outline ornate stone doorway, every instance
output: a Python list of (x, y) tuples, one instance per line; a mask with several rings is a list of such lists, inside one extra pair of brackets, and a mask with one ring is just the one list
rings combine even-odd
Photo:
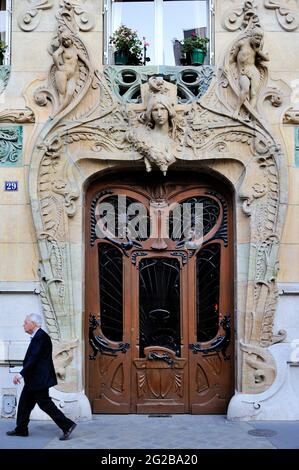
[(86, 194), (86, 329), (89, 333), (89, 346), (87, 352), (87, 381), (90, 400), (94, 413), (225, 413), (234, 389), (233, 326), (234, 303), (232, 246), (233, 248), (232, 198), (227, 188), (207, 177), (190, 178), (188, 174), (181, 173), (166, 179), (156, 174), (141, 181), (138, 177), (122, 177), (92, 184)]
[[(176, 407), (194, 412), (215, 410), (215, 398), (227, 402), (232, 381), (232, 360), (227, 359), (233, 343), (228, 344), (230, 331), (227, 315), (232, 319), (232, 305), (222, 304), (235, 279), (236, 343), (236, 394), (230, 407), (230, 416), (267, 416), (267, 392), (278, 376), (276, 362), (270, 348), (286, 338), (283, 330), (275, 331), (274, 321), (278, 292), (276, 283), (280, 245), (287, 203), (287, 165), (280, 141), (279, 116), (272, 108), (281, 105), (280, 93), (269, 76), (267, 65), (262, 62), (263, 31), (255, 10), (246, 2), (240, 35), (234, 37), (214, 71), (203, 67), (202, 77), (214, 77), (204, 93), (199, 82), (198, 98), (184, 95), (172, 81), (172, 74), (163, 70), (141, 83), (137, 102), (123, 103), (115, 94), (105, 73), (95, 70), (92, 59), (79, 34), (75, 19), (75, 11), (63, 2), (57, 13), (58, 28), (49, 50), (53, 59), (47, 82), (38, 85), (35, 81), (26, 91), (27, 102), (36, 115), (36, 127), (28, 149), (29, 170), (29, 195), (39, 251), (40, 296), (46, 325), (55, 347), (59, 382), (58, 388), (64, 402), (70, 402), (80, 417), (84, 405), (89, 403), (84, 394), (87, 388), (95, 411), (95, 400), (105, 400), (106, 412), (148, 411), (151, 403), (166, 402), (166, 395)], [(186, 239), (176, 240), (159, 235), (159, 212), (164, 208), (159, 194), (153, 196), (148, 173), (159, 169), (161, 177), (174, 169), (182, 175), (179, 180), (162, 178), (175, 186), (171, 190), (166, 183), (166, 197), (174, 201), (197, 197), (208, 197), (220, 206), (217, 221), (205, 235), (223, 236), (219, 221), (232, 223), (230, 195), (216, 182), (187, 181), (185, 170), (216, 174), (234, 188), (235, 246), (235, 276), (221, 264), (225, 253), (232, 253), (232, 228), (228, 225), (227, 248), (222, 237), (215, 240), (220, 246), (219, 306), (206, 344), (198, 333), (197, 306), (200, 300), (196, 293), (201, 276), (196, 277), (197, 242), (189, 235)], [(123, 239), (117, 244), (92, 232), (97, 226), (95, 207), (102, 198), (116, 196), (121, 188), (123, 195), (143, 203), (148, 208), (152, 199), (158, 230), (158, 236), (139, 240)], [(151, 273), (151, 261), (167, 268), (174, 286), (177, 279), (179, 288), (169, 292), (169, 299), (177, 298), (180, 303), (176, 313), (169, 314), (172, 304), (149, 305), (152, 321), (158, 316), (174, 331), (171, 337), (179, 350), (166, 341), (152, 342), (151, 322), (141, 329), (140, 298), (147, 305), (147, 286), (142, 290), (140, 273)], [(105, 262), (105, 251), (113, 250), (123, 271), (123, 292), (122, 335), (110, 336), (108, 317), (103, 321), (100, 268), (110, 274), (111, 269)], [(244, 83), (243, 68), (249, 64), (243, 53), (235, 54), (245, 46), (249, 48), (250, 62), (254, 62), (254, 75), (261, 78), (248, 95), (251, 72)], [(119, 173), (119, 179), (90, 187), (86, 200), (86, 183), (111, 170)], [(90, 317), (90, 341), (101, 350), (94, 361), (88, 361), (89, 343), (83, 360), (80, 346), (87, 338)], [(123, 169), (129, 171), (141, 169), (144, 180), (124, 180)], [(68, 80), (63, 71), (64, 61), (70, 52), (74, 69)], [(208, 373), (207, 359), (212, 355), (210, 348), (218, 348), (217, 356)], [(218, 380), (217, 373), (230, 365), (231, 369), (225, 379)], [(215, 192), (217, 194), (188, 193), (192, 188)], [(252, 48), (252, 38), (258, 39), (259, 49)], [(186, 359), (186, 367), (178, 369), (181, 359)], [(82, 214), (86, 211), (87, 220), (84, 231)], [(87, 245), (87, 265), (82, 255)], [(100, 329), (97, 325), (99, 313), (102, 321)], [(67, 79), (66, 87), (62, 87), (62, 78)], [(141, 343), (142, 334), (150, 339)], [(183, 374), (178, 380), (175, 370)], [(55, 60), (62, 53), (61, 62)], [(264, 391), (266, 399), (260, 403)], [(83, 364), (88, 364), (86, 375)], [(212, 388), (211, 377), (216, 377)]]

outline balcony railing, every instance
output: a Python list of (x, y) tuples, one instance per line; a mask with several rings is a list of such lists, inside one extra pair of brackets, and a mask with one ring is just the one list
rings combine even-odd
[(140, 85), (147, 82), (151, 76), (163, 76), (164, 80), (177, 85), (177, 93), (178, 103), (184, 104), (196, 101), (204, 95), (208, 88), (214, 75), (215, 68), (211, 66), (200, 66), (196, 67), (188, 66), (127, 66), (113, 66), (112, 65), (104, 67), (104, 73), (111, 89), (115, 94), (119, 100), (125, 103), (141, 103), (141, 96)]

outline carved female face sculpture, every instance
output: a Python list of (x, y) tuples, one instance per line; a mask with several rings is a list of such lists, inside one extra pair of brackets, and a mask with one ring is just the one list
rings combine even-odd
[(169, 115), (168, 111), (164, 105), (162, 103), (158, 102), (152, 107), (152, 114), (151, 112), (152, 119), (155, 123), (155, 124), (159, 126), (163, 126), (166, 122), (167, 123)]
[(170, 127), (173, 127), (173, 123), (172, 121), (175, 115), (175, 111), (168, 97), (163, 94), (159, 93), (149, 99), (149, 100), (146, 112), (146, 120), (153, 128), (158, 127), (162, 127), (168, 122)]

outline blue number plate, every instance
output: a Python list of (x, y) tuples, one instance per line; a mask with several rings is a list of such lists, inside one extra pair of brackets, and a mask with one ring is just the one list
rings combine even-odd
[(18, 191), (18, 181), (5, 181), (5, 191)]

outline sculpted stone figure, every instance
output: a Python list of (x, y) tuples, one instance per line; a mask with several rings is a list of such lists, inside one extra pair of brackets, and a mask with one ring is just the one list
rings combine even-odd
[(261, 75), (260, 66), (263, 61), (269, 61), (268, 54), (263, 52), (263, 31), (258, 25), (249, 30), (247, 36), (240, 38), (234, 46), (231, 52), (230, 59), (230, 64), (235, 63), (239, 77), (239, 81), (240, 95), (239, 93), (237, 108), (234, 114), (234, 117), (238, 117), (241, 108), (245, 101), (249, 100), (252, 107), (256, 106), (258, 91), (261, 84)]
[[(175, 143), (172, 137), (174, 129), (174, 118), (176, 114), (174, 107), (165, 91), (161, 91), (163, 87), (157, 88), (156, 83), (153, 82), (149, 85), (152, 91), (149, 97), (146, 111), (141, 117), (142, 122), (145, 124), (145, 128), (137, 128), (128, 132), (126, 138), (144, 158), (147, 171), (151, 171), (152, 167), (152, 163), (156, 164), (165, 176), (169, 165), (175, 161)], [(154, 80), (159, 83), (159, 77)]]
[(55, 67), (56, 67), (55, 78), (56, 87), (58, 92), (60, 109), (61, 112), (70, 102), (75, 90), (76, 82), (78, 78), (79, 64), (78, 65), (79, 57), (84, 63), (85, 61), (83, 56), (74, 44), (74, 41), (70, 33), (66, 29), (59, 35), (59, 46), (52, 54)]

